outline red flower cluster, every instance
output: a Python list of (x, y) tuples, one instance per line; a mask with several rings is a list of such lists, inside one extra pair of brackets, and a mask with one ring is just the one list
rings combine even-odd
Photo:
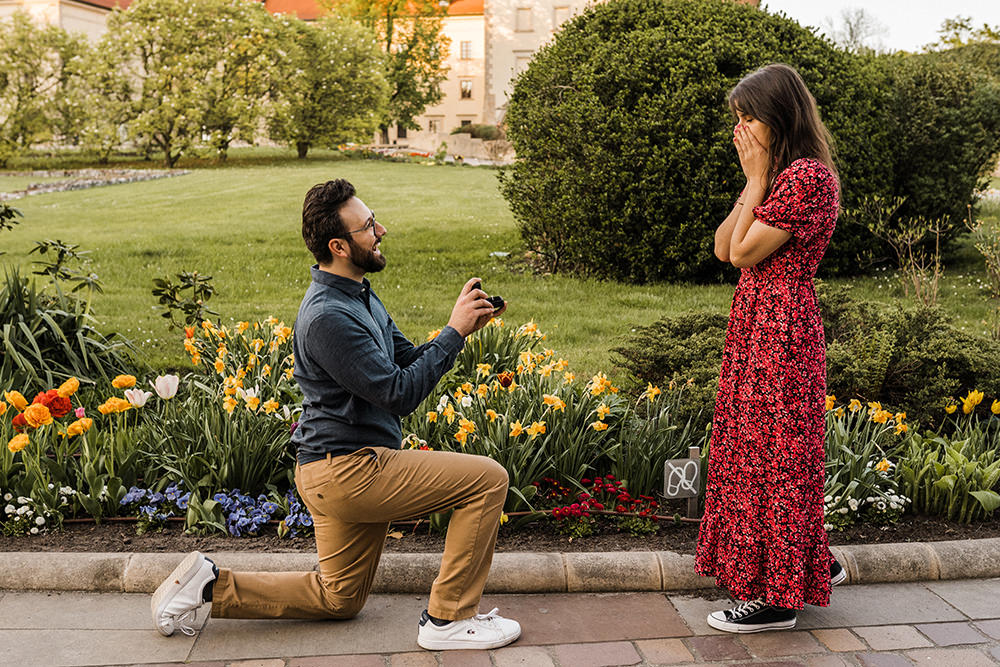
[[(576, 494), (576, 502), (567, 505), (557, 506), (552, 509), (552, 516), (558, 520), (579, 517), (590, 517), (589, 510), (603, 510), (607, 507), (613, 507), (615, 512), (626, 514), (634, 514), (655, 521), (659, 504), (653, 497), (644, 495), (633, 497), (624, 485), (615, 479), (614, 475), (609, 474), (592, 479), (581, 479), (581, 484), (590, 486), (590, 492), (580, 492)], [(539, 489), (539, 495), (547, 501), (556, 503), (563, 502), (572, 495), (572, 491), (557, 480), (545, 477), (541, 482), (532, 483)]]
[(32, 401), (33, 404), (41, 404), (46, 406), (49, 410), (53, 418), (60, 418), (66, 416), (72, 409), (70, 398), (59, 396), (57, 389), (52, 389), (45, 392), (39, 392)]

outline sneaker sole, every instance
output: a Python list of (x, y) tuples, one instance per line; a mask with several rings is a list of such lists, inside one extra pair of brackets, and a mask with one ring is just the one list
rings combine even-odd
[(710, 626), (716, 629), (732, 633), (745, 634), (777, 630), (784, 630), (793, 629), (796, 625), (796, 619), (792, 619), (788, 621), (772, 623), (764, 625), (752, 626), (743, 625), (719, 620), (710, 615), (707, 620)]
[(162, 629), (157, 621), (173, 594), (189, 583), (199, 570), (202, 553), (195, 551), (186, 556), (182, 561), (160, 585), (153, 594), (151, 601), (151, 610), (153, 614), (154, 625), (159, 633), (166, 636), (170, 636), (174, 633), (167, 633)]
[(441, 640), (423, 639), (418, 636), (417, 642), (420, 647), (431, 651), (454, 650), (486, 650), (499, 648), (507, 645), (515, 641), (519, 638), (521, 633), (519, 632), (515, 636), (505, 639), (492, 642), (474, 642), (454, 640)]
[(838, 585), (844, 582), (847, 578), (847, 574), (846, 569), (842, 569), (839, 574), (831, 578), (831, 585), (834, 586)]

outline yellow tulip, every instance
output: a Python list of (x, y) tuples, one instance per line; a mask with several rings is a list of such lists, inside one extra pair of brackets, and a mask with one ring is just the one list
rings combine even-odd
[(948, 414), (953, 414), (956, 410), (958, 405), (954, 404), (949, 405), (945, 407), (945, 412)]
[(78, 390), (80, 385), (79, 381), (76, 377), (72, 377), (67, 380), (58, 388), (57, 393), (59, 397), (67, 398), (73, 395)]
[(13, 391), (3, 393), (5, 400), (11, 404), (18, 412), (23, 411), (28, 404), (28, 402), (20, 392)]
[(8, 442), (8, 448), (10, 452), (15, 453), (24, 449), (29, 443), (29, 439), (28, 435), (23, 433), (15, 436)]
[(996, 415), (1000, 415), (1000, 400), (994, 400), (991, 406), (991, 412)]
[(53, 423), (53, 419), (48, 407), (44, 405), (35, 403), (26, 407), (23, 413), (26, 422), (30, 427), (35, 428)]
[(112, 384), (113, 387), (119, 389), (128, 389), (134, 387), (136, 383), (136, 379), (135, 376), (129, 375), (118, 375), (113, 379)]
[(4, 415), (6, 413), (7, 409), (7, 405), (4, 401), (0, 401), (0, 416)]
[(92, 426), (93, 422), (91, 418), (82, 418), (75, 421), (68, 426), (66, 431), (68, 436), (72, 437), (86, 433)]
[(984, 399), (984, 393), (976, 390), (971, 390), (967, 396), (961, 399), (963, 404), (963, 412), (966, 414), (970, 414), (977, 405)]

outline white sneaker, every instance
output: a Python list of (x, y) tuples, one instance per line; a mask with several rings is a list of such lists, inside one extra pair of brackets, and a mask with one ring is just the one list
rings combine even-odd
[(515, 620), (503, 618), (495, 613), (499, 610), (495, 607), (490, 613), (451, 622), (443, 626), (436, 626), (430, 619), (425, 609), (419, 622), (417, 643), (423, 648), (429, 650), (494, 649), (507, 645), (516, 640), (521, 634), (520, 624)]
[(152, 596), (151, 607), (154, 626), (164, 636), (171, 636), (177, 628), (187, 635), (194, 635), (196, 631), (187, 623), (194, 620), (193, 616), (206, 600), (204, 596), (206, 587), (216, 580), (218, 571), (213, 562), (197, 551), (193, 551), (178, 565), (170, 575), (157, 589)]

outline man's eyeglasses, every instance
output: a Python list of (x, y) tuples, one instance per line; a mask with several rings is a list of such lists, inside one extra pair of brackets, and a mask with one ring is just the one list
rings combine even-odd
[(347, 235), (364, 232), (370, 229), (374, 229), (376, 222), (374, 211), (370, 217), (362, 228), (345, 232), (346, 236)]

